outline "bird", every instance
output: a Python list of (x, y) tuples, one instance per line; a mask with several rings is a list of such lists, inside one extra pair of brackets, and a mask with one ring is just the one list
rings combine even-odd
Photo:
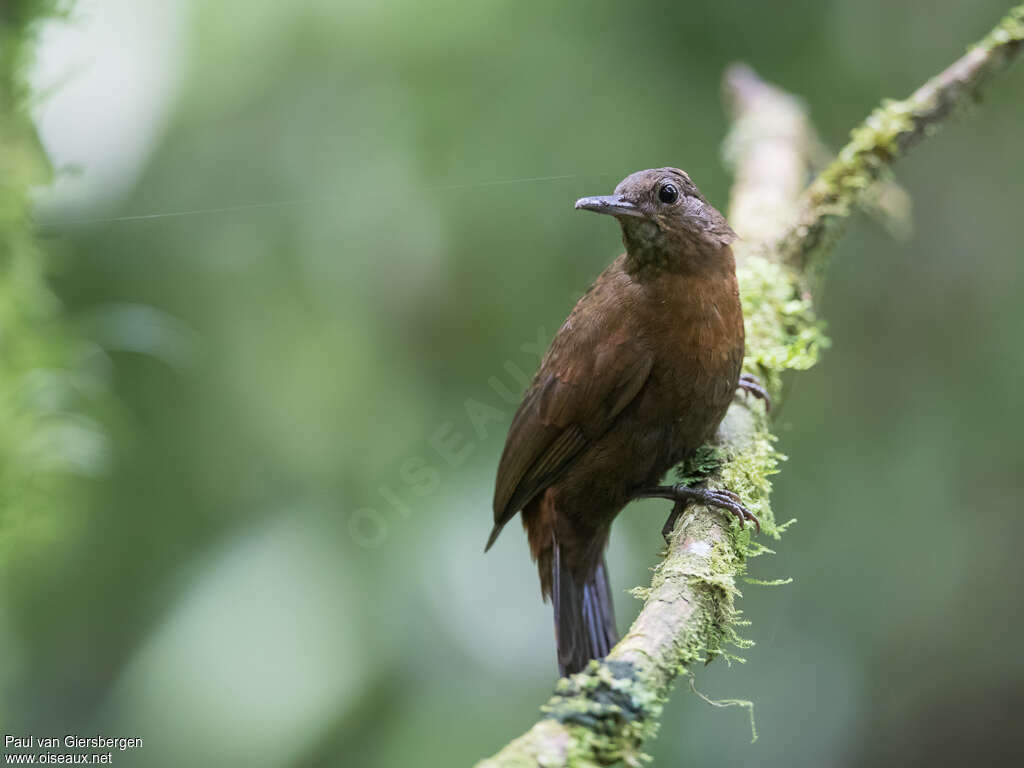
[(612, 195), (580, 198), (574, 208), (613, 216), (620, 222), (624, 249), (579, 300), (552, 341), (513, 418), (498, 466), (493, 503), (494, 525), (484, 551), (489, 550), (506, 524), (520, 511), (531, 554), (538, 567), (542, 596), (553, 605), (559, 674), (563, 676), (581, 671), (591, 660), (605, 657), (618, 640), (605, 554), (613, 520), (632, 499), (658, 497), (675, 502), (663, 532), (667, 536), (687, 504), (697, 502), (725, 510), (738, 518), (740, 525), (758, 520), (732, 491), (656, 484), (671, 467), (685, 460), (713, 435), (739, 387), (767, 401), (767, 394), (755, 377), (740, 374), (744, 356), (744, 323), (731, 244), (737, 235), (682, 169), (667, 167), (635, 172), (619, 182)]

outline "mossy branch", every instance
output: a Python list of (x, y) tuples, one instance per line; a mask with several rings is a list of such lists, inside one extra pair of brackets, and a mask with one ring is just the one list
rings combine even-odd
[[(1024, 6), (1019, 6), (962, 58), (902, 102), (886, 102), (853, 132), (851, 142), (808, 188), (804, 181), (820, 149), (801, 102), (759, 79), (748, 67), (735, 66), (726, 73), (725, 86), (734, 124), (726, 145), (726, 157), (736, 171), (730, 204), (730, 221), (741, 237), (735, 246), (747, 329), (747, 370), (760, 376), (776, 400), (781, 396), (783, 372), (812, 366), (827, 341), (813, 311), (807, 274), (820, 266), (841, 233), (841, 225), (895, 160), (976, 95), (983, 82), (1019, 51), (1024, 35)], [(748, 558), (767, 549), (751, 540), (749, 531), (717, 511), (692, 506), (678, 523), (665, 557), (657, 567), (650, 587), (636, 591), (646, 601), (635, 622), (605, 660), (592, 662), (582, 673), (560, 680), (537, 725), (476, 768), (547, 768), (641, 764), (643, 743), (656, 732), (662, 708), (676, 677), (697, 661), (729, 655), (729, 648), (749, 645), (736, 634), (738, 584)], [(770, 480), (780, 460), (763, 406), (738, 395), (713, 442), (679, 470), (680, 475), (736, 491), (760, 517), (765, 536), (778, 538), (784, 526), (777, 526), (768, 503)]]
[(944, 121), (978, 101), (984, 86), (990, 78), (1008, 65), (1024, 46), (1024, 4), (1012, 9), (985, 38), (970, 48), (967, 53), (904, 100), (886, 100), (860, 125), (853, 130), (848, 144), (801, 196), (799, 216), (774, 248), (790, 263), (802, 270), (820, 273), (834, 244), (841, 235), (846, 221), (854, 209), (863, 203), (865, 192), (887, 172), (894, 161), (927, 136), (933, 135)]

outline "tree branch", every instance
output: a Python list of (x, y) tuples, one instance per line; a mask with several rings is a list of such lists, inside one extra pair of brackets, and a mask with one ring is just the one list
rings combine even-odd
[(928, 136), (934, 135), (943, 121), (979, 100), (983, 88), (990, 78), (1008, 65), (1024, 46), (1024, 4), (1012, 9), (987, 36), (941, 73), (931, 79), (902, 101), (885, 101), (860, 125), (851, 132), (851, 139), (836, 159), (802, 195), (800, 215), (779, 242), (773, 246), (785, 259), (800, 269), (820, 271), (851, 213), (862, 200), (865, 190), (882, 177), (894, 160)]
[[(976, 95), (984, 82), (1020, 50), (1024, 36), (1024, 6), (1017, 6), (979, 45), (904, 101), (885, 103), (851, 134), (851, 141), (807, 189), (803, 184), (818, 146), (804, 108), (797, 99), (760, 80), (748, 67), (733, 66), (724, 77), (734, 125), (726, 144), (726, 157), (736, 171), (730, 204), (730, 221), (741, 237), (734, 246), (748, 331), (746, 369), (759, 375), (777, 400), (785, 370), (809, 368), (826, 342), (813, 312), (806, 273), (817, 270), (840, 235), (844, 221), (895, 160)], [(677, 525), (664, 559), (657, 567), (650, 588), (639, 591), (645, 602), (634, 624), (605, 660), (592, 662), (582, 673), (560, 680), (538, 723), (477, 768), (587, 766), (641, 763), (643, 742), (655, 733), (664, 702), (677, 675), (694, 663), (748, 644), (736, 635), (734, 599), (748, 558), (767, 550), (751, 540), (749, 528), (742, 528), (719, 512), (693, 506)], [(737, 396), (712, 443), (679, 470), (683, 476), (737, 492), (760, 517), (765, 535), (778, 538), (784, 526), (777, 526), (768, 503), (769, 481), (779, 460), (762, 406)]]

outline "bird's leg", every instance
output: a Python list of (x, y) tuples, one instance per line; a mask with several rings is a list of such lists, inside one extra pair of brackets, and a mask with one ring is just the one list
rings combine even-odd
[(767, 391), (755, 375), (744, 373), (739, 377), (738, 388), (746, 392), (763, 401), (765, 405), (766, 412), (770, 412), (771, 408), (771, 400)]
[(642, 489), (633, 494), (633, 498), (664, 498), (675, 502), (674, 508), (663, 530), (663, 535), (670, 533), (678, 518), (689, 503), (695, 502), (724, 510), (736, 516), (743, 526), (748, 520), (754, 522), (757, 531), (760, 532), (760, 524), (758, 518), (743, 505), (739, 496), (728, 490), (694, 488), (681, 483), (673, 485), (656, 486)]
[(663, 527), (662, 531), (662, 535), (667, 544), (670, 543), (670, 536), (679, 518), (685, 510), (686, 506), (686, 502), (677, 500), (674, 505), (672, 510)]

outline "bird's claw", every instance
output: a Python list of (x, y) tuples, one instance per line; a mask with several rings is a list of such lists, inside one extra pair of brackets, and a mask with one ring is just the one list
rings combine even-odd
[(753, 522), (759, 534), (761, 530), (760, 523), (757, 517), (744, 506), (740, 497), (732, 491), (721, 489), (697, 489), (682, 483), (673, 485), (657, 486), (639, 490), (634, 493), (634, 498), (664, 498), (675, 502), (672, 512), (665, 524), (662, 533), (667, 542), (676, 522), (689, 503), (694, 502), (724, 510), (735, 516), (740, 522), (741, 526), (745, 526), (747, 521)]
[(748, 520), (753, 522), (759, 534), (761, 530), (758, 518), (744, 506), (739, 496), (731, 491), (722, 489), (695, 489), (683, 484), (678, 484), (672, 487), (678, 498), (705, 504), (730, 512), (740, 521), (741, 526), (745, 526)]
[(751, 374), (744, 373), (739, 377), (738, 389), (742, 390), (765, 402), (765, 408), (766, 412), (771, 412), (771, 399), (769, 394), (757, 377)]

